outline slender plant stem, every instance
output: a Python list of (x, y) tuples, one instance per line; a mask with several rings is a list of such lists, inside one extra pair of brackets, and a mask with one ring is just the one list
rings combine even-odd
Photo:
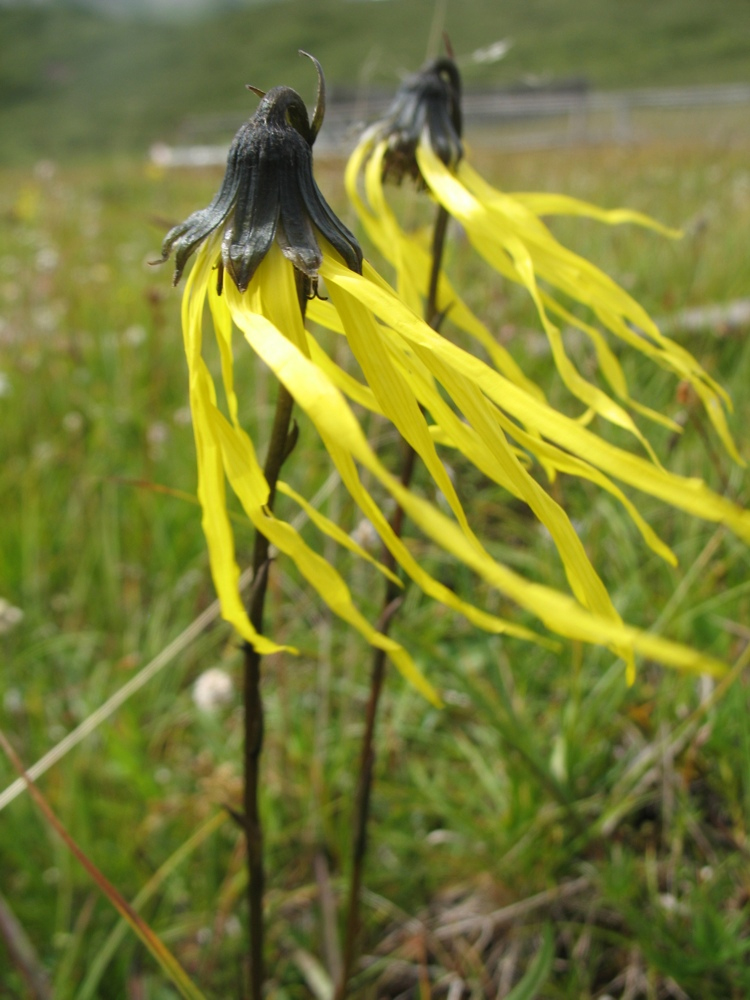
[[(261, 691), (261, 655), (247, 642), (244, 647), (244, 708), (245, 730), (244, 753), (244, 821), (247, 849), (248, 885), (248, 941), (250, 1000), (262, 1000), (265, 976), (263, 904), (264, 886), (263, 832), (259, 806), (260, 764), (264, 732), (264, 718)], [(283, 464), (293, 446), (294, 438), (290, 430), (292, 423), (293, 398), (285, 387), (279, 382), (274, 419), (263, 473), (269, 485), (268, 509), (272, 509), (279, 475)], [(269, 541), (260, 531), (256, 531), (253, 555), (253, 580), (248, 605), (248, 617), (255, 630), (262, 633), (269, 566)], [(298, 280), (298, 296), (303, 319), (307, 300), (302, 282)]]
[[(369, 695), (362, 741), (353, 821), (352, 866), (347, 902), (344, 945), (341, 976), (336, 987), (335, 1000), (344, 1000), (358, 952), (361, 927), (361, 913), (360, 900), (367, 843), (367, 832), (375, 759), (375, 733), (378, 709), (385, 675), (386, 655), (382, 649), (375, 649), (372, 658)], [(439, 279), (449, 216), (443, 207), (439, 205), (433, 231), (431, 270), (425, 307), (425, 319), (434, 329), (438, 329), (443, 317), (437, 307)], [(392, 581), (388, 579), (377, 629), (386, 635), (401, 603), (401, 589)], [(400, 479), (402, 486), (409, 489), (416, 464), (416, 452), (404, 439)], [(391, 520), (391, 527), (395, 535), (400, 538), (403, 530), (404, 510), (398, 505)], [(391, 570), (396, 569), (396, 561), (390, 550), (385, 550), (383, 563)]]
[(427, 301), (425, 307), (425, 320), (433, 329), (438, 330), (443, 317), (438, 311), (438, 288), (449, 215), (443, 206), (439, 204), (433, 229), (432, 252), (432, 262)]

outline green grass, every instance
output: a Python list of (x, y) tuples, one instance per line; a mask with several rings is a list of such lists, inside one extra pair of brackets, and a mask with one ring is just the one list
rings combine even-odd
[[(248, 81), (264, 89), (285, 82), (309, 96), (315, 87), (311, 66), (296, 55), (300, 47), (320, 58), (332, 89), (378, 85), (390, 90), (401, 74), (418, 68), (445, 26), (461, 61), (468, 87), (515, 84), (530, 79), (586, 78), (594, 87), (607, 88), (748, 81), (745, 39), (750, 29), (750, 7), (741, 0), (719, 3), (714, 0), (505, 0), (501, 5), (494, 0), (401, 0), (391, 3), (357, 3), (344, 0), (289, 0), (251, 5), (196, 22), (170, 24), (96, 16), (75, 5), (53, 4), (46, 8), (0, 8), (0, 162), (23, 163), (39, 157), (78, 158), (112, 150), (142, 152), (156, 139), (172, 139), (186, 117), (208, 113), (249, 114), (252, 104), (243, 86)], [(487, 67), (467, 60), (473, 51), (503, 37), (514, 39), (507, 59)]]
[[(555, 958), (540, 997), (744, 998), (748, 993), (748, 885), (746, 848), (750, 815), (750, 739), (746, 673), (710, 704), (706, 683), (644, 664), (632, 689), (607, 652), (564, 645), (559, 654), (479, 634), (411, 591), (395, 631), (446, 697), (447, 708), (437, 712), (390, 674), (383, 708), (367, 887), (367, 950), (374, 964), (358, 978), (362, 996), (417, 996), (421, 962), (466, 980), (465, 998), (492, 995), (520, 978), (552, 926)], [(23, 621), (3, 636), (2, 727), (29, 765), (153, 657), (213, 599), (197, 506), (149, 485), (194, 493), (195, 465), (178, 306), (168, 271), (150, 268), (166, 225), (206, 202), (219, 181), (216, 172), (158, 174), (134, 160), (103, 160), (95, 165), (3, 171), (0, 211), (8, 237), (0, 254), (0, 454), (0, 595), (24, 611)], [(268, 659), (264, 687), (268, 709), (264, 796), (267, 831), (270, 997), (308, 997), (298, 949), (325, 961), (324, 927), (313, 863), (325, 856), (334, 894), (344, 898), (355, 758), (367, 692), (368, 652), (358, 638), (336, 625), (282, 562), (275, 568), (269, 621), (274, 637), (299, 645), (301, 656)], [(42, 779), (39, 785), (78, 842), (128, 899), (223, 805), (239, 803), (241, 707), (239, 694), (214, 716), (199, 712), (190, 688), (202, 671), (217, 664), (239, 680), (240, 652), (229, 630), (217, 624)], [(556, 227), (565, 240), (627, 284), (654, 315), (746, 295), (744, 251), (750, 216), (746, 151), (654, 146), (498, 156), (476, 152), (481, 170), (508, 190), (560, 190), (609, 205), (628, 204), (687, 230), (682, 242), (578, 221)], [(563, 480), (550, 488), (565, 503), (624, 617), (734, 662), (747, 644), (749, 551), (727, 533), (640, 498), (640, 508), (681, 557), (676, 571), (651, 556), (613, 502), (584, 486)], [(55, 998), (77, 998), (117, 919), (23, 796), (0, 814), (0, 887), (55, 982)], [(145, 904), (144, 914), (209, 997), (238, 996), (244, 920), (241, 838), (229, 820), (180, 862)], [(563, 587), (563, 574), (546, 539), (519, 505), (500, 504), (496, 489), (456, 460), (457, 482), (492, 550), (537, 579)], [(537, 321), (521, 293), (494, 282), (458, 240), (450, 265), (529, 371), (564, 406), (569, 405), (540, 346)], [(736, 400), (733, 427), (745, 453), (750, 355), (745, 334), (707, 330), (687, 343)], [(718, 452), (711, 458), (694, 417), (677, 443), (653, 434), (670, 467), (747, 501), (747, 476)], [(151, 1000), (176, 996), (132, 936), (126, 935), (89, 995), (109, 999), (142, 989)], [(674, 417), (684, 409), (670, 377), (623, 353), (621, 357), (637, 396)], [(247, 355), (237, 363), (250, 431), (263, 441), (273, 394), (260, 365)], [(291, 481), (310, 496), (327, 480), (330, 464), (303, 420)], [(372, 619), (378, 614), (378, 593), (370, 570), (327, 548)], [(495, 608), (498, 599), (414, 542), (443, 582)], [(546, 891), (538, 906), (479, 940), (482, 915)], [(319, 163), (319, 182), (343, 213), (340, 162)], [(14, 964), (0, 960), (2, 995), (28, 996)], [(357, 520), (346, 498), (335, 490), (322, 508), (351, 528)], [(461, 917), (476, 920), (467, 936), (442, 930)], [(238, 524), (238, 545), (246, 562), (252, 534)], [(570, 896), (559, 889), (575, 878), (587, 880)], [(15, 778), (2, 759), (0, 787)]]

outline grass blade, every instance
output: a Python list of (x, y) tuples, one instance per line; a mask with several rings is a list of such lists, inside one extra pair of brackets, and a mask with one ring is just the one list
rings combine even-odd
[(55, 830), (71, 852), (81, 864), (155, 959), (163, 970), (186, 1000), (205, 1000), (204, 996), (189, 978), (177, 960), (148, 925), (135, 911), (81, 849), (55, 814), (42, 794), (26, 773), (18, 756), (2, 730), (0, 728), (0, 745), (14, 767), (26, 784), (31, 795), (47, 821)]
[[(222, 825), (228, 817), (226, 813), (220, 812), (215, 814), (195, 831), (159, 868), (137, 894), (131, 905), (134, 911), (140, 911), (182, 861), (186, 859), (192, 852)], [(76, 996), (76, 1000), (90, 1000), (94, 995), (101, 978), (126, 933), (127, 925), (123, 918), (114, 928), (91, 964), (85, 979)]]
[(544, 931), (542, 946), (522, 979), (507, 995), (506, 1000), (534, 1000), (537, 996), (539, 991), (546, 981), (551, 970), (554, 953), (554, 937), (548, 925)]

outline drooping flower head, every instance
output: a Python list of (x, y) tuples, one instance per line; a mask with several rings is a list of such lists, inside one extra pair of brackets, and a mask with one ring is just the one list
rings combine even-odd
[[(430, 62), (402, 85), (388, 114), (366, 130), (350, 159), (346, 174), (347, 191), (369, 236), (397, 272), (399, 293), (418, 311), (427, 294), (430, 258), (418, 234), (404, 232), (388, 204), (382, 183), (413, 176), (464, 229), (472, 245), (499, 276), (526, 288), (537, 310), (562, 382), (585, 407), (582, 420), (597, 415), (631, 433), (655, 461), (654, 453), (632, 414), (636, 414), (680, 432), (678, 424), (631, 395), (622, 367), (607, 337), (607, 332), (692, 385), (727, 450), (737, 462), (742, 462), (727, 426), (728, 396), (687, 350), (663, 335), (640, 304), (589, 261), (557, 242), (541, 217), (560, 215), (586, 216), (610, 224), (635, 223), (674, 237), (678, 235), (638, 212), (621, 209), (607, 211), (573, 198), (555, 194), (505, 193), (488, 184), (468, 163), (461, 144), (460, 77), (455, 63), (447, 57)], [(460, 328), (480, 341), (500, 371), (541, 398), (540, 387), (533, 386), (483, 323), (466, 306), (444, 275), (438, 289), (438, 309)], [(583, 376), (567, 353), (563, 330), (565, 326), (580, 329), (593, 348), (600, 378), (595, 383)], [(566, 298), (575, 303), (572, 310), (563, 303)]]
[[(241, 425), (234, 376), (235, 330), (268, 366), (315, 428), (350, 497), (373, 526), (400, 569), (427, 595), (489, 632), (539, 640), (530, 629), (486, 611), (435, 579), (415, 557), (407, 540), (396, 534), (360, 475), (361, 469), (403, 509), (411, 524), (442, 550), (561, 636), (608, 645), (631, 664), (637, 651), (670, 664), (701, 670), (719, 669), (712, 659), (623, 623), (564, 511), (528, 472), (522, 457), (533, 453), (550, 468), (592, 480), (622, 503), (650, 545), (668, 559), (674, 558), (610, 475), (709, 519), (724, 521), (750, 539), (750, 517), (697, 482), (689, 484), (597, 438), (578, 422), (556, 413), (539, 397), (445, 339), (424, 323), (362, 257), (355, 239), (328, 206), (313, 181), (310, 151), (322, 119), (324, 83), (319, 67), (319, 100), (311, 123), (299, 95), (282, 87), (269, 92), (232, 144), (225, 180), (212, 204), (173, 229), (165, 240), (163, 258), (175, 252), (178, 280), (191, 253), (196, 255), (183, 295), (182, 318), (198, 464), (198, 492), (213, 577), (225, 617), (262, 655), (286, 648), (255, 630), (242, 605), (233, 535), (226, 504), (227, 481), (256, 529), (290, 560), (331, 609), (387, 655), (428, 698), (438, 698), (403, 646), (373, 627), (355, 603), (341, 575), (269, 503), (270, 489), (250, 438)], [(458, 450), (505, 493), (524, 502), (548, 530), (563, 563), (572, 595), (529, 581), (494, 559), (476, 536), (439, 452)], [(428, 496), (406, 488), (386, 468), (372, 447), (351, 404), (389, 420), (413, 449), (451, 511), (447, 516)], [(287, 483), (279, 480), (276, 491), (303, 510), (315, 528), (398, 582), (397, 577)], [(313, 294), (319, 277), (325, 281), (327, 300), (312, 297), (305, 312), (312, 321), (344, 337), (364, 379), (356, 378), (330, 356), (304, 323), (299, 293)], [(221, 383), (218, 387), (203, 356), (204, 311), (207, 303), (221, 359)]]
[(373, 136), (379, 135), (385, 138), (387, 147), (383, 162), (383, 177), (400, 183), (404, 176), (409, 176), (423, 184), (416, 156), (417, 148), (425, 132), (430, 146), (446, 167), (454, 170), (463, 155), (462, 134), (461, 85), (460, 75), (454, 62), (447, 58), (439, 58), (430, 62), (419, 72), (407, 78), (402, 85), (384, 119), (373, 127)]
[(326, 238), (352, 270), (361, 271), (362, 254), (358, 242), (330, 208), (316, 184), (312, 170), (312, 149), (326, 110), (324, 79), (319, 62), (312, 57), (319, 74), (318, 98), (311, 122), (302, 98), (291, 87), (276, 87), (262, 95), (256, 113), (240, 128), (230, 147), (224, 180), (212, 202), (169, 231), (162, 245), (162, 261), (175, 254), (174, 284), (178, 284), (189, 257), (212, 234), (222, 228), (218, 284), (221, 289), (224, 270), (243, 293), (275, 240), (298, 272), (306, 278), (310, 291), (315, 289), (322, 256), (317, 233)]

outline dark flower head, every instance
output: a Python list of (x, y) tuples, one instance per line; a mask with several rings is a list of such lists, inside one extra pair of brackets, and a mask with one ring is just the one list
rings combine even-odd
[(390, 109), (382, 121), (372, 127), (378, 139), (387, 139), (388, 147), (384, 161), (384, 179), (393, 179), (399, 184), (405, 175), (423, 183), (416, 157), (416, 150), (419, 142), (426, 140), (443, 163), (453, 170), (463, 156), (462, 142), (461, 81), (457, 66), (451, 58), (443, 57), (429, 62), (417, 73), (407, 78), (398, 91)]
[(219, 265), (219, 288), (224, 269), (243, 293), (276, 238), (283, 253), (306, 280), (308, 288), (314, 291), (323, 257), (316, 235), (316, 230), (332, 244), (350, 269), (361, 273), (362, 253), (357, 241), (330, 208), (316, 184), (312, 171), (312, 147), (323, 119), (325, 104), (325, 85), (321, 65), (312, 57), (319, 74), (318, 98), (311, 123), (303, 99), (291, 88), (279, 86), (262, 95), (257, 111), (238, 131), (229, 150), (226, 172), (221, 187), (211, 203), (169, 231), (162, 246), (162, 262), (174, 253), (176, 266), (173, 284), (177, 284), (191, 255), (218, 227), (224, 226)]

